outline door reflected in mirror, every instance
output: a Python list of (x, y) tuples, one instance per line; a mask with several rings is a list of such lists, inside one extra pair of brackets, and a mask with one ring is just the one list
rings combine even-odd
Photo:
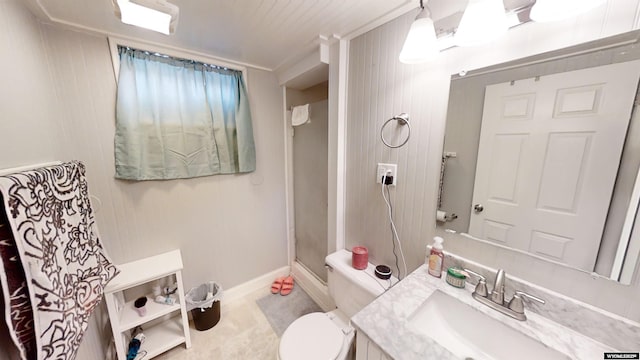
[(474, 237), (607, 277), (623, 283), (630, 283), (640, 251), (640, 221), (635, 221), (638, 216), (640, 149), (640, 117), (634, 105), (640, 76), (640, 46), (636, 32), (548, 54), (550, 61), (543, 56), (519, 61), (522, 65), (507, 64), (452, 77), (443, 155), (442, 185), (438, 208), (449, 215), (438, 226), (469, 234)]

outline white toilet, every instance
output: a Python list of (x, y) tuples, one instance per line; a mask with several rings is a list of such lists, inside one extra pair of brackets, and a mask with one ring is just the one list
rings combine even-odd
[(343, 360), (354, 357), (351, 351), (355, 330), (349, 325), (349, 319), (383, 292), (390, 286), (391, 282), (395, 283), (398, 279), (386, 280), (377, 279), (374, 274), (374, 265), (368, 264), (367, 270), (356, 270), (351, 265), (351, 252), (344, 250), (340, 250), (326, 257), (326, 263), (330, 268), (328, 272), (328, 284), (329, 292), (335, 302), (337, 309), (327, 313), (316, 312), (305, 315), (297, 319), (286, 329), (281, 338), (278, 353), (278, 360), (330, 360)]

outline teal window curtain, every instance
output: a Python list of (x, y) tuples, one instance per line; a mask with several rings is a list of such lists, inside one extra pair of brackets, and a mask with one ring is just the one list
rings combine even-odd
[(242, 72), (182, 59), (177, 59), (119, 46), (120, 64), (117, 95), (115, 149), (116, 178), (132, 180), (150, 180), (188, 178), (220, 174), (242, 173), (255, 171), (255, 150), (250, 109)]

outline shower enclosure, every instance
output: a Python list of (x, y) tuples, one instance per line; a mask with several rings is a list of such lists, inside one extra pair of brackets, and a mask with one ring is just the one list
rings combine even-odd
[(327, 227), (328, 193), (328, 100), (311, 103), (309, 109), (311, 121), (303, 125), (294, 127), (292, 152), (293, 156), (293, 186), (295, 234), (295, 247), (296, 261), (304, 266), (325, 283), (327, 279), (327, 274), (324, 263), (328, 250)]

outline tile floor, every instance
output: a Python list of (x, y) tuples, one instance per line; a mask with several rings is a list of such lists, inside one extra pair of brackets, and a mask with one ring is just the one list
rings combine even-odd
[(214, 360), (218, 359), (229, 360), (242, 359), (259, 360), (275, 360), (279, 339), (255, 301), (260, 298), (270, 293), (270, 288), (265, 288), (254, 292), (243, 298), (229, 302), (221, 301), (221, 317), (219, 323), (211, 329), (204, 331), (197, 331), (191, 323), (191, 337), (192, 345), (190, 349), (185, 349), (184, 345), (175, 348), (155, 358), (161, 360)]

